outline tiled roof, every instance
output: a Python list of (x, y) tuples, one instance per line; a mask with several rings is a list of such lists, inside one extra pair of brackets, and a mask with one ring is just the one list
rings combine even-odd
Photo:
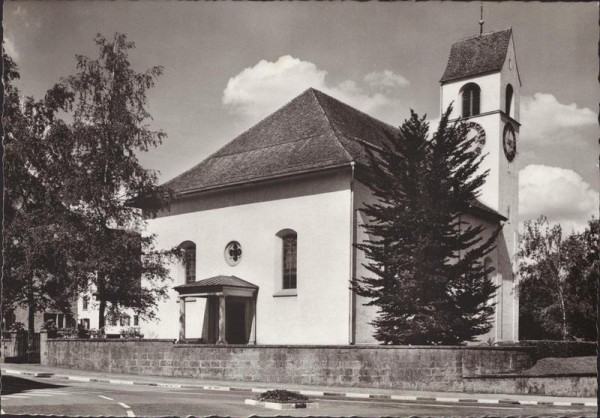
[[(310, 88), (239, 136), (196, 166), (162, 185), (178, 194), (205, 190), (256, 181), (266, 180), (282, 176), (302, 173), (346, 165), (355, 162), (366, 165), (368, 161), (362, 142), (379, 146), (390, 136), (397, 133), (398, 129), (374, 118), (317, 90)], [(475, 200), (472, 207), (480, 214), (502, 217), (499, 213)], [(210, 281), (230, 276), (219, 276), (189, 285), (214, 286)], [(184, 289), (187, 284), (176, 287)]]
[(225, 276), (221, 275), (194, 282), (188, 283), (173, 288), (180, 293), (187, 293), (194, 292), (192, 293), (215, 290), (224, 287), (232, 287), (252, 289), (258, 289), (257, 286), (235, 276)]
[(476, 199), (473, 199), (470, 203), (470, 208), (472, 213), (482, 215), (497, 221), (499, 220), (504, 221), (509, 220), (505, 216)]
[(358, 141), (364, 141), (375, 144), (380, 144), (384, 136), (396, 132), (395, 128), (349, 106), (317, 90), (310, 88), (239, 136), (196, 166), (163, 185), (178, 194), (226, 186), (345, 165), (365, 159), (363, 146)]
[(504, 64), (512, 32), (512, 29), (507, 29), (469, 38), (456, 42), (452, 46), (446, 69), (440, 81), (445, 82), (469, 76), (500, 70)]

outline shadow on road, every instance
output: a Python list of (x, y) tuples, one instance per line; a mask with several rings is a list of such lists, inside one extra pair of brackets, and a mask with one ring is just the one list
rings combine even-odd
[(59, 385), (45, 383), (27, 379), (19, 377), (2, 375), (1, 378), (1, 395), (6, 395), (19, 393), (34, 389), (43, 389), (60, 388), (65, 386)]

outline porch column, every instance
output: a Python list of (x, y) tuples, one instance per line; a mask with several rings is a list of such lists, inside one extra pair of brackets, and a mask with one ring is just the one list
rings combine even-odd
[(226, 302), (225, 295), (221, 294), (219, 297), (219, 332), (217, 344), (227, 344), (225, 333), (226, 333)]
[(256, 345), (256, 300), (254, 295), (249, 301), (249, 309), (248, 309), (251, 320), (250, 331), (250, 335), (248, 341), (249, 345), (250, 344)]
[(180, 296), (179, 301), (179, 306), (180, 310), (179, 319), (179, 342), (184, 342), (185, 338), (185, 298)]

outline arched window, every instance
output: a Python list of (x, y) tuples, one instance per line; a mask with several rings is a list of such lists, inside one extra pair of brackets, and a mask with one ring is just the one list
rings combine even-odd
[(196, 281), (196, 245), (190, 241), (186, 241), (179, 246), (183, 251), (183, 262), (185, 273), (185, 283), (190, 283)]
[(465, 117), (474, 116), (480, 114), (480, 89), (478, 85), (474, 83), (469, 83), (463, 87), (462, 92), (462, 116)]
[(287, 229), (280, 231), (277, 235), (282, 239), (282, 289), (297, 289), (297, 235), (295, 231)]
[(513, 97), (513, 89), (512, 87), (509, 83), (506, 88), (505, 100), (505, 104), (506, 114), (511, 117), (511, 109)]

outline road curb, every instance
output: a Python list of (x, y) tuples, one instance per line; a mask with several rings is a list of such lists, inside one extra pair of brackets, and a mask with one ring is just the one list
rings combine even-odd
[[(368, 399), (374, 400), (428, 402), (453, 403), (468, 403), (510, 405), (568, 406), (597, 406), (597, 401), (585, 402), (546, 401), (524, 400), (477, 398), (429, 397), (406, 395), (373, 394), (353, 392), (341, 392), (306, 390), (294, 390), (304, 395), (325, 398)], [(32, 372), (7, 369), (1, 369), (3, 374), (23, 375), (35, 377), (54, 378), (83, 382), (92, 382), (114, 384), (129, 385), (152, 386), (170, 388), (189, 388), (216, 391), (246, 392), (261, 393), (271, 389), (267, 388), (246, 388), (226, 386), (181, 384), (147, 382), (117, 379), (107, 379), (58, 374), (46, 372)]]

